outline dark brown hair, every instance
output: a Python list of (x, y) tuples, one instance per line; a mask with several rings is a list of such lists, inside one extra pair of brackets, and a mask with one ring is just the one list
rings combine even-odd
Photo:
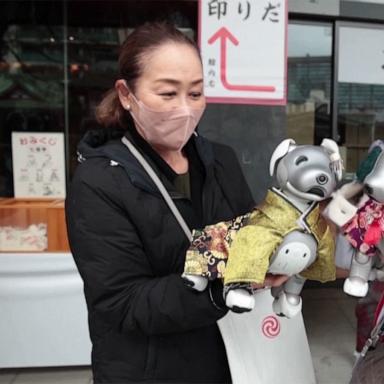
[[(142, 74), (145, 56), (150, 52), (162, 45), (171, 42), (181, 44), (186, 44), (195, 49), (200, 58), (200, 54), (196, 44), (171, 24), (163, 22), (156, 22), (154, 23), (146, 23), (138, 27), (132, 32), (121, 46), (118, 61), (118, 74), (120, 79), (125, 79), (130, 90), (134, 92), (137, 80)], [(118, 96), (117, 91), (113, 88), (107, 92), (96, 110), (96, 117), (99, 123), (104, 126), (119, 125), (123, 126), (123, 118), (125, 111), (121, 105)]]

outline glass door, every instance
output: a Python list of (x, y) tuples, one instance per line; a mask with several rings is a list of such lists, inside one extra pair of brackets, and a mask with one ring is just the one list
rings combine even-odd
[(331, 137), (331, 101), (332, 73), (332, 47), (333, 41), (332, 24), (328, 23), (290, 21), (288, 29), (288, 92), (287, 115), (287, 137), (293, 138), (298, 144), (319, 144), (323, 137)]

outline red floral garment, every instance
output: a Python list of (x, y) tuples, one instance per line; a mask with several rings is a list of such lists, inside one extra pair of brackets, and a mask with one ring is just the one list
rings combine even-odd
[(380, 203), (373, 199), (368, 199), (363, 206), (359, 208), (355, 216), (350, 222), (343, 226), (343, 233), (352, 246), (360, 252), (366, 255), (371, 256), (375, 255), (377, 250), (376, 245), (380, 242), (383, 237), (384, 231), (384, 204)]

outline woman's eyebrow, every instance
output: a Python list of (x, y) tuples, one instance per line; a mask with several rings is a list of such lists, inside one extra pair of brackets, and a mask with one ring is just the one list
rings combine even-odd
[(154, 81), (157, 83), (167, 83), (171, 84), (176, 85), (180, 84), (180, 81), (173, 79), (165, 78), (161, 78)]
[(199, 79), (194, 81), (193, 80), (191, 84), (195, 85), (201, 83), (203, 83), (203, 78)]
[[(154, 81), (157, 83), (166, 83), (174, 85), (177, 85), (181, 83), (181, 82), (175, 79), (167, 78), (161, 78)], [(191, 82), (192, 85), (195, 85), (203, 82), (203, 81), (202, 77), (201, 79), (198, 79)]]

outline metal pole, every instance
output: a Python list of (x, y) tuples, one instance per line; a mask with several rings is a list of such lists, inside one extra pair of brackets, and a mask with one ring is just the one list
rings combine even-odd
[(62, 4), (63, 6), (63, 67), (64, 71), (63, 75), (64, 87), (64, 128), (65, 156), (66, 178), (66, 187), (69, 183), (69, 168), (70, 162), (69, 139), (69, 97), (68, 86), (69, 82), (68, 75), (68, 31), (67, 8), (67, 0), (63, 0)]

